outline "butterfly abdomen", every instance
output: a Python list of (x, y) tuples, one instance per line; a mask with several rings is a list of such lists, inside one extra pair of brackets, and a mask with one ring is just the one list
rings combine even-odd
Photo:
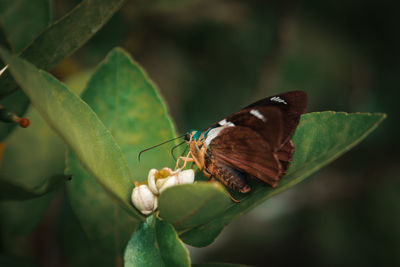
[(246, 178), (246, 174), (235, 169), (217, 160), (211, 160), (207, 156), (205, 162), (206, 171), (217, 178), (221, 182), (225, 185), (234, 190), (238, 191), (242, 193), (248, 193), (251, 189), (247, 182)]

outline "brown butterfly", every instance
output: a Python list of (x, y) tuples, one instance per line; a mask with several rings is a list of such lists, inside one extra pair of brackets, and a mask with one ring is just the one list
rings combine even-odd
[(194, 162), (203, 172), (205, 176), (210, 178), (214, 177), (231, 189), (244, 193), (248, 193), (251, 189), (247, 181), (247, 177), (266, 183), (275, 188), (282, 176), (286, 173), (294, 152), (294, 145), (291, 138), (299, 122), (301, 114), (305, 113), (307, 105), (307, 94), (303, 91), (293, 91), (265, 98), (247, 106), (214, 124), (204, 131), (192, 130), (185, 135), (185, 140), (189, 147), (189, 154), (185, 157), (180, 157), (177, 162), (177, 168), (181, 159), (184, 161), (184, 166), (189, 162)]

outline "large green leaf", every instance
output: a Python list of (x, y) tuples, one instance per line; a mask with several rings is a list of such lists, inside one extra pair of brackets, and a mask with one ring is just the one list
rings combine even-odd
[(171, 146), (166, 145), (142, 154), (140, 164), (138, 160), (138, 155), (140, 151), (153, 145), (172, 138), (176, 136), (174, 126), (170, 118), (166, 107), (156, 87), (138, 63), (132, 60), (129, 55), (119, 48), (117, 48), (111, 51), (103, 63), (99, 67), (90, 80), (86, 89), (82, 97), (92, 108), (111, 132), (118, 143), (127, 159), (129, 166), (134, 173), (133, 180), (142, 181), (147, 180), (148, 171), (152, 168), (161, 168), (167, 166), (172, 167), (175, 163), (172, 157), (169, 156)]
[[(93, 36), (111, 17), (122, 5), (125, 0), (83, 0), (72, 10), (59, 20), (52, 24), (47, 28), (25, 49), (21, 52), (21, 56), (29, 61), (41, 69), (50, 70), (65, 58), (74, 52)], [(10, 100), (8, 95), (18, 89), (17, 84), (7, 70), (0, 78), (0, 99), (6, 96), (8, 97), (0, 102), (4, 106), (9, 110), (21, 116), (25, 113), (29, 103), (26, 96), (21, 91)], [(13, 124), (2, 124), (0, 127), (0, 141), (16, 126)], [(36, 1), (30, 1), (26, 0), (36, 6)], [(24, 9), (29, 9), (25, 5)]]
[(129, 242), (125, 252), (124, 260), (127, 267), (142, 266), (156, 267), (161, 266), (190, 266), (190, 258), (187, 249), (179, 238), (172, 225), (171, 225), (152, 216), (147, 218), (147, 221), (142, 223), (134, 234)]
[[(149, 79), (135, 62), (121, 49), (114, 49), (107, 57), (92, 76), (82, 97), (96, 113), (115, 138), (127, 158), (132, 170), (134, 170), (134, 180), (145, 180), (149, 167), (157, 167), (166, 166), (168, 152), (166, 147), (156, 151), (151, 156), (158, 156), (157, 164), (152, 160), (143, 160), (142, 164), (138, 165), (137, 156), (141, 147), (156, 143), (162, 140), (169, 139), (174, 136), (174, 129), (159, 95)], [(111, 201), (109, 197), (91, 176), (81, 167), (73, 153), (68, 153), (67, 169), (66, 173), (74, 173), (74, 179), (68, 187), (68, 192), (72, 207), (89, 237), (98, 245), (115, 253), (115, 257), (122, 256), (123, 251), (133, 231), (138, 225), (139, 221), (135, 220), (124, 211), (115, 203)], [(134, 188), (132, 183), (129, 188)]]
[[(175, 225), (180, 231), (182, 240), (191, 245), (198, 246), (205, 246), (211, 243), (219, 233), (224, 226), (237, 217), (245, 213), (267, 199), (285, 190), (298, 183), (322, 167), (335, 159), (358, 143), (363, 139), (385, 118), (384, 114), (355, 113), (351, 114), (341, 112), (337, 113), (328, 111), (324, 112), (312, 113), (303, 115), (299, 125), (293, 137), (293, 141), (296, 149), (293, 160), (286, 176), (283, 177), (276, 189), (256, 183), (251, 183), (252, 187), (252, 191), (245, 195), (237, 193), (232, 193), (236, 199), (240, 199), (240, 203), (236, 203), (230, 202), (222, 206), (216, 201), (217, 197), (207, 200), (211, 203), (203, 204), (211, 207), (208, 212), (212, 212), (212, 209), (225, 210), (208, 223), (191, 228), (183, 229), (179, 226)], [(165, 191), (166, 196), (161, 195), (160, 200), (160, 213), (166, 221), (176, 223), (174, 214), (164, 212), (164, 208), (167, 204), (173, 206), (180, 206), (182, 210), (186, 213), (191, 209), (195, 213), (196, 206), (191, 207), (192, 201), (185, 207), (181, 202), (181, 196), (187, 196), (191, 194), (196, 194), (199, 190), (200, 182), (197, 186), (195, 185), (189, 189), (188, 187), (177, 187), (173, 189), (169, 189)], [(192, 222), (198, 220), (199, 225), (203, 218), (196, 214), (191, 219)], [(174, 190), (174, 195), (166, 193), (170, 190)], [(201, 196), (197, 201), (202, 201)]]
[[(22, 57), (41, 69), (50, 70), (62, 60), (71, 54), (80, 47), (94, 35), (111, 17), (122, 5), (125, 0), (84, 0), (76, 6), (61, 19), (52, 24), (39, 35), (21, 54)], [(17, 88), (17, 84), (12, 80), (11, 76), (6, 74), (0, 81), (0, 95), (13, 90)]]
[(134, 215), (140, 218), (142, 216), (130, 205), (130, 198), (132, 187), (131, 174), (125, 159), (114, 139), (108, 130), (89, 106), (62, 84), (53, 77), (47, 73), (39, 70), (31, 64), (15, 56), (10, 54), (5, 49), (0, 49), (0, 53), (2, 58), (9, 66), (11, 72), (18, 83), (30, 99), (32, 103), (47, 122), (64, 140), (72, 149), (81, 162), (105, 189), (116, 200), (124, 207)]
[(43, 29), (50, 23), (51, 11), (50, 0), (37, 0), (33, 1), (29, 0), (4, 0), (0, 2), (0, 24), (1, 24), (9, 42), (13, 46), (13, 51), (18, 52), (22, 51), (40, 32)]

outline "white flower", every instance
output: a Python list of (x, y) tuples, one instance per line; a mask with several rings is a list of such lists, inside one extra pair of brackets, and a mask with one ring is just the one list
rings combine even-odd
[(173, 171), (169, 168), (165, 167), (159, 171), (156, 169), (150, 169), (148, 176), (148, 184), (139, 184), (135, 182), (136, 186), (133, 190), (131, 198), (133, 204), (142, 214), (146, 215), (150, 214), (157, 209), (158, 205), (158, 195), (166, 189), (172, 186), (182, 184), (186, 184), (193, 183), (195, 175), (192, 169), (182, 171), (180, 169)]
[(194, 170), (190, 169), (182, 171), (180, 169), (173, 171), (169, 168), (166, 167), (158, 171), (155, 169), (150, 169), (148, 177), (148, 182), (150, 190), (155, 194), (158, 195), (167, 188), (173, 186), (181, 184), (194, 183)]
[(144, 185), (137, 185), (133, 190), (131, 198), (132, 202), (137, 209), (142, 213), (145, 215), (151, 214), (153, 211), (157, 209), (158, 205), (158, 201), (157, 196), (153, 194), (153, 193), (147, 185), (143, 184)]

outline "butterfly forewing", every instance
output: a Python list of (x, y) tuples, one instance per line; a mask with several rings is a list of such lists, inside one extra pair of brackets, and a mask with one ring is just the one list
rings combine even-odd
[(293, 91), (273, 96), (262, 99), (247, 106), (243, 109), (262, 107), (269, 106), (274, 106), (282, 111), (283, 123), (284, 127), (283, 128), (282, 145), (284, 145), (291, 137), (299, 122), (301, 114), (305, 113), (306, 111), (308, 101), (307, 94), (303, 91)]
[[(261, 107), (249, 108), (240, 110), (240, 111), (229, 116), (225, 119), (227, 122), (231, 122), (234, 125), (248, 128), (257, 133), (268, 143), (270, 147), (276, 149), (281, 146), (284, 125), (283, 124), (283, 116), (282, 112), (279, 108), (271, 106), (259, 106)], [(238, 129), (231, 133), (236, 136)]]

